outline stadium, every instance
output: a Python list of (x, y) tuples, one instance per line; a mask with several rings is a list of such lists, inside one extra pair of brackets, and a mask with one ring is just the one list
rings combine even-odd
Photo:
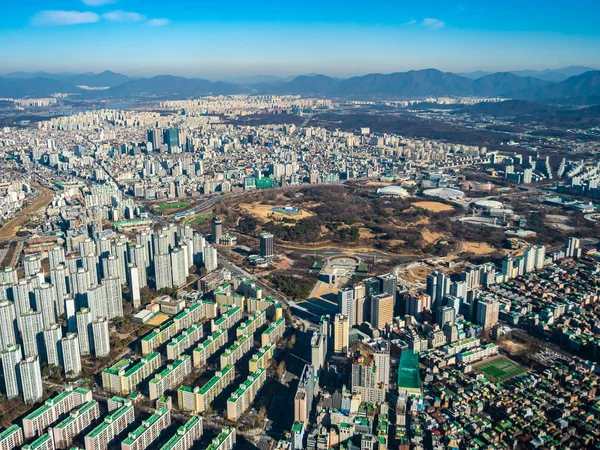
[(400, 197), (404, 198), (410, 195), (405, 189), (399, 186), (387, 186), (378, 189), (376, 193), (381, 196)]
[(503, 203), (498, 201), (492, 200), (482, 199), (474, 202), (473, 205), (474, 207), (484, 209), (490, 211), (496, 209), (502, 209), (503, 205)]
[(435, 188), (433, 189), (428, 189), (423, 191), (422, 194), (427, 197), (436, 198), (446, 200), (459, 200), (464, 198), (465, 194), (461, 191), (456, 189), (448, 188)]

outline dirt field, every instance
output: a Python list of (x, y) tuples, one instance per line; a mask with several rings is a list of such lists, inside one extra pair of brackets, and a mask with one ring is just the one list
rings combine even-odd
[(271, 210), (275, 206), (262, 204), (256, 202), (251, 204), (245, 203), (239, 204), (239, 208), (240, 208), (263, 222), (268, 222), (270, 216), (280, 219), (284, 218), (295, 221), (313, 216), (314, 214), (302, 208), (299, 214), (285, 214)]
[(450, 211), (454, 210), (454, 207), (443, 203), (432, 201), (419, 201), (421, 202), (412, 203), (413, 206), (428, 210), (434, 212), (441, 212)]
[(418, 267), (413, 269), (412, 269), (407, 272), (403, 272), (399, 274), (399, 277), (407, 281), (412, 282), (424, 282), (429, 274), (433, 272), (433, 268), (426, 265), (422, 265)]
[(54, 191), (35, 183), (32, 184), (41, 191), (41, 193), (35, 202), (21, 210), (17, 215), (17, 216), (7, 222), (0, 230), (0, 241), (3, 241), (15, 238), (18, 231), (31, 217), (35, 213), (39, 210), (47, 206), (52, 200), (54, 196)]
[(485, 255), (490, 254), (496, 251), (496, 249), (488, 244), (484, 242), (463, 242), (462, 247), (462, 251), (468, 253), (472, 253), (478, 255)]
[(428, 230), (425, 230), (421, 232), (423, 239), (426, 243), (435, 243), (436, 241), (444, 236), (442, 233), (438, 233), (432, 232)]
[(150, 325), (154, 326), (158, 326), (165, 322), (165, 321), (169, 319), (169, 316), (161, 312), (162, 313), (159, 313), (147, 322)]

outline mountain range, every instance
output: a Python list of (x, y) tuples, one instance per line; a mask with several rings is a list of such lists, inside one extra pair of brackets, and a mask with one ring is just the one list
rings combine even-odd
[[(371, 98), (419, 98), (437, 96), (464, 96), (501, 97), (548, 102), (557, 101), (579, 103), (594, 102), (600, 94), (600, 71), (588, 71), (557, 82), (545, 80), (522, 73), (500, 72), (481, 76), (475, 79), (434, 69), (427, 69), (387, 74), (371, 74), (343, 79), (320, 75), (302, 75), (289, 80), (275, 79), (264, 76), (231, 82), (163, 75), (147, 78), (133, 78), (109, 71), (98, 74), (89, 73), (79, 74), (64, 73), (60, 74), (16, 72), (0, 77), (0, 97), (47, 96), (57, 92), (73, 93), (82, 98), (133, 97), (187, 98), (209, 94), (220, 95), (247, 93), (262, 94), (293, 94), (362, 99)], [(564, 68), (563, 72), (567, 72), (575, 68)], [(260, 82), (252, 82), (257, 79), (265, 80)]]

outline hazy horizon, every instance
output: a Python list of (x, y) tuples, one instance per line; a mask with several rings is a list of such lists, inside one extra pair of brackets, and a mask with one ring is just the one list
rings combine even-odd
[(253, 1), (232, 0), (226, 3), (201, 3), (188, 0), (173, 0), (167, 4), (154, 0), (34, 0), (19, 2), (9, 0), (0, 4), (0, 55), (3, 62), (3, 72), (34, 71), (83, 73), (110, 70), (132, 76), (149, 76), (166, 73), (183, 76), (214, 79), (260, 75), (288, 76), (307, 73), (319, 73), (337, 77), (434, 68), (447, 72), (466, 73), (480, 70), (488, 72), (560, 68), (573, 65), (600, 67), (600, 3), (588, 0), (578, 2), (577, 7), (567, 8), (560, 2), (544, 1), (484, 3), (469, 0), (453, 3), (437, 0), (426, 3), (347, 0), (341, 8), (339, 3), (307, 0), (301, 4), (277, 2), (273, 0)]

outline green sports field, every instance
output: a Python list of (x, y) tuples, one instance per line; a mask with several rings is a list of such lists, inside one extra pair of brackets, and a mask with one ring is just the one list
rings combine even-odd
[(484, 374), (489, 380), (496, 382), (502, 382), (508, 379), (527, 372), (523, 367), (505, 357), (500, 357), (490, 361), (474, 366), (474, 369)]
[(173, 209), (178, 209), (187, 207), (191, 205), (191, 202), (183, 201), (184, 202), (164, 203), (162, 204), (157, 206), (156, 209), (158, 211), (165, 211)]

